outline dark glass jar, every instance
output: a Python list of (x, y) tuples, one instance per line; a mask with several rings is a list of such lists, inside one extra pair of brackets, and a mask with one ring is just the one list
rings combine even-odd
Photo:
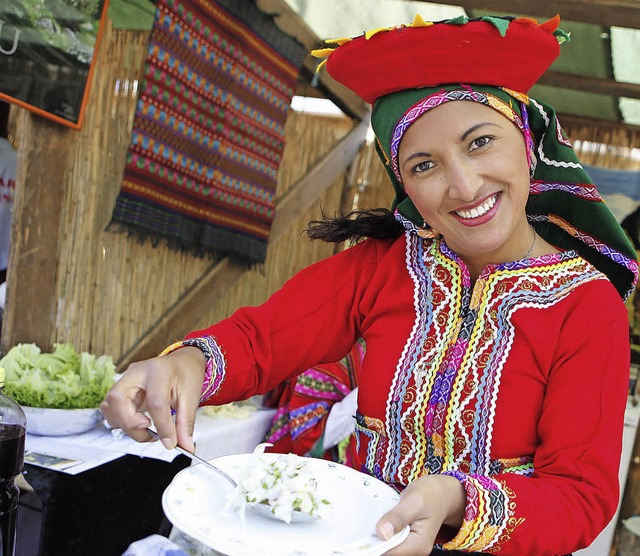
[(4, 386), (5, 373), (4, 369), (0, 367), (0, 522), (1, 556), (14, 556), (15, 552), (16, 527), (19, 498), (19, 489), (16, 483), (17, 476), (21, 473), (23, 466), (26, 429), (26, 417), (21, 407), (11, 398), (1, 393)]

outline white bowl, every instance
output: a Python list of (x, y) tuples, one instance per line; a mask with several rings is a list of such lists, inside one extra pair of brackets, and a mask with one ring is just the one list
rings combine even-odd
[(63, 436), (77, 434), (85, 432), (93, 428), (102, 420), (102, 416), (98, 408), (78, 409), (62, 409), (38, 408), (22, 406), (26, 416), (27, 422), (27, 433), (44, 436)]

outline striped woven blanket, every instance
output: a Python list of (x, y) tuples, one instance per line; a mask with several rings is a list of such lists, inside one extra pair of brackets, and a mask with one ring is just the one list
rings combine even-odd
[(259, 10), (252, 0), (159, 0), (144, 68), (144, 80), (140, 92), (122, 184), (108, 229), (132, 232), (153, 241), (164, 240), (175, 247), (218, 257), (227, 256), (246, 264), (262, 263), (265, 258), (269, 232), (274, 215), (276, 179), (284, 145), (284, 125), (305, 51), (302, 45), (278, 29), (271, 17)]

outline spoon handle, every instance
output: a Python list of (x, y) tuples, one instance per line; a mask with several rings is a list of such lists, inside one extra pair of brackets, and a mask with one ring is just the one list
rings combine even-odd
[[(237, 485), (236, 481), (226, 473), (214, 465), (202, 458), (182, 448), (178, 445), (176, 445), (175, 449), (182, 454), (188, 457), (194, 461), (202, 464), (206, 467), (214, 471), (220, 475), (224, 478), (235, 488)], [(156, 432), (149, 428), (146, 428), (147, 431), (154, 439), (159, 440), (159, 436)]]

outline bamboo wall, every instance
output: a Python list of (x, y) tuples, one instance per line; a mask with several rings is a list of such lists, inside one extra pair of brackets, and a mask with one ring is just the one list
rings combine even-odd
[[(161, 243), (155, 247), (122, 234), (105, 232), (119, 190), (135, 107), (134, 83), (140, 78), (148, 36), (146, 32), (114, 30), (107, 24), (99, 52), (82, 131), (51, 129), (66, 135), (68, 142), (67, 159), (54, 162), (66, 166), (64, 196), (62, 200), (55, 285), (56, 306), (51, 317), (56, 323), (48, 347), (55, 342), (72, 342), (78, 349), (111, 354), (117, 362), (148, 328), (161, 319), (164, 312), (213, 265), (214, 261), (171, 250)], [(193, 315), (191, 330), (229, 315), (238, 306), (260, 303), (298, 269), (333, 253), (335, 247), (299, 237), (307, 221), (319, 214), (317, 203), (270, 247), (264, 269), (244, 273), (220, 305)], [(286, 125), (286, 145), (278, 182), (277, 199), (354, 126), (350, 119), (312, 116), (291, 112)], [(46, 148), (47, 137), (35, 137), (31, 130), (39, 123), (37, 117), (25, 111), (17, 110), (15, 138), (19, 154), (18, 188), (31, 160)], [(339, 210), (345, 182), (341, 178), (317, 201), (332, 211)], [(167, 344), (183, 336), (186, 330), (177, 330)], [(25, 210), (24, 199), (16, 199), (16, 210)], [(9, 275), (9, 284), (21, 278)]]
[(640, 130), (613, 128), (608, 128), (583, 125), (579, 126), (565, 126), (565, 130), (571, 141), (581, 161), (585, 164), (609, 169), (633, 171), (640, 171)]

